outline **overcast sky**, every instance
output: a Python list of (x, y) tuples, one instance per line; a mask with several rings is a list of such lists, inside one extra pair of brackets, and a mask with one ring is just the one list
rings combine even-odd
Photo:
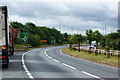
[(118, 2), (116, 1), (111, 1), (107, 2), (103, 1), (103, 2), (94, 1), (86, 0), (85, 2), (79, 1), (69, 0), (71, 1), (56, 1), (48, 2), (35, 0), (34, 2), (29, 0), (28, 0), (25, 2), (22, 0), (17, 2), (17, 0), (16, 1), (16, 2), (13, 0), (10, 1), (6, 0), (7, 1), (2, 1), (2, 5), (4, 5), (8, 6), (9, 14), (9, 21), (16, 21), (20, 22), (24, 24), (27, 22), (32, 22), (38, 26), (38, 25), (41, 26), (53, 27), (59, 30), (63, 33), (66, 32), (71, 34), (76, 33), (80, 33), (84, 35), (87, 28), (88, 29), (98, 30), (103, 34), (104, 34), (105, 28), (105, 23), (106, 25), (106, 33), (114, 32), (118, 27)]

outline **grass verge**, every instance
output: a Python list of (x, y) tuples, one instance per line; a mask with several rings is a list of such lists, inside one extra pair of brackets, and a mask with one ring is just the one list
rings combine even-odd
[(72, 52), (69, 48), (65, 48), (61, 50), (63, 53), (73, 56), (79, 58), (91, 61), (99, 63), (104, 64), (118, 68), (118, 57), (115, 55), (114, 55), (109, 58), (106, 57), (108, 56), (103, 54), (96, 56), (95, 57), (95, 53), (90, 54), (87, 52), (83, 52), (85, 51), (78, 52), (78, 50), (72, 50)]

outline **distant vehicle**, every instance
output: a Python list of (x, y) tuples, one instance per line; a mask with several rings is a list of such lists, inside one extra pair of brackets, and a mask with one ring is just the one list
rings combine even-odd
[(92, 44), (90, 48), (90, 45), (89, 48), (94, 49), (95, 49), (95, 46), (93, 45)]
[(1, 53), (0, 57), (2, 58), (2, 66), (6, 67), (7, 68), (8, 68), (9, 62), (9, 57), (8, 59), (9, 55), (13, 55), (14, 53), (14, 45), (13, 34), (13, 30), (12, 26), (9, 25), (8, 22), (7, 7), (5, 6), (0, 6), (0, 46), (2, 55)]
[[(97, 47), (96, 41), (92, 41), (92, 45), (95, 47)], [(100, 45), (100, 43), (97, 44)]]

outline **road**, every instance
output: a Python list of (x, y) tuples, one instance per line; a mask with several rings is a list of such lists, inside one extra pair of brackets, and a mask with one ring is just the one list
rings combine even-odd
[[(117, 80), (119, 80), (114, 78), (118, 78), (118, 70), (115, 68), (99, 64), (87, 61), (80, 59), (75, 58), (64, 54), (59, 51), (63, 48), (67, 46), (58, 46), (56, 47), (51, 47), (35, 49), (32, 50), (27, 52), (19, 52), (15, 53), (15, 55), (10, 57), (10, 65), (8, 69), (3, 68), (2, 72), (2, 76), (3, 80), (5, 79), (9, 79), (13, 80), (13, 77), (15, 80), (18, 79), (36, 79), (49, 79), (54, 80), (52, 79), (58, 80), (56, 79), (64, 80), (89, 80), (95, 78), (94, 80)], [(106, 78), (107, 79), (104, 79), (102, 78)]]

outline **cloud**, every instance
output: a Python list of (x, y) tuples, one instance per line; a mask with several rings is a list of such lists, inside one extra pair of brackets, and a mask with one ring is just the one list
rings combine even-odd
[(99, 29), (102, 34), (105, 27), (105, 23), (107, 26), (107, 33), (111, 32), (111, 28), (112, 29), (115, 31), (117, 28), (118, 12), (117, 2), (107, 2), (109, 3), (103, 2), (31, 2), (33, 3), (27, 2), (3, 2), (3, 4), (8, 6), (9, 13), (9, 17), (10, 21), (18, 21), (24, 23), (29, 22), (27, 21), (35, 23), (37, 25), (52, 27), (59, 29), (60, 28), (59, 23), (61, 23), (61, 31), (64, 32), (65, 32), (64, 28), (65, 30), (66, 28), (66, 32), (71, 33), (72, 33), (72, 27), (74, 33), (77, 33), (78, 31), (78, 29), (80, 33), (85, 34), (85, 30), (88, 29), (95, 29), (93, 30)]

